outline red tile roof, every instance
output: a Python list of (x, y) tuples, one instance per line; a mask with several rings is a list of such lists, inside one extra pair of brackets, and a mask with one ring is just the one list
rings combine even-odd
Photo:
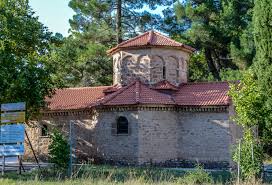
[(111, 86), (101, 86), (99, 87), (88, 87), (74, 88), (70, 88), (58, 89), (52, 97), (53, 98), (46, 98), (46, 101), (48, 105), (47, 109), (56, 111), (59, 110), (65, 110), (80, 109), (89, 107), (91, 105), (96, 102), (100, 98), (104, 97), (104, 93), (103, 92), (104, 90), (109, 88)]
[(148, 31), (150, 32), (146, 32), (136, 37), (123, 42), (119, 44), (115, 47), (109, 50), (108, 51), (109, 54), (113, 54), (114, 53), (122, 48), (133, 48), (137, 47), (138, 48), (150, 46), (165, 47), (170, 47), (185, 50), (189, 52), (191, 52), (195, 51), (195, 49), (189, 46), (178, 42), (169, 38), (170, 37), (165, 36), (160, 33), (153, 31)]
[(178, 106), (179, 105), (186, 106), (186, 105), (191, 106), (209, 106), (224, 105), (228, 105), (229, 103), (229, 98), (228, 94), (229, 86), (228, 82), (207, 82), (205, 83), (188, 83), (181, 85), (180, 89), (173, 96), (174, 99)]
[[(229, 87), (228, 82), (218, 82), (196, 83), (185, 83), (178, 87), (173, 85), (169, 90), (173, 93), (164, 93), (149, 86), (138, 81), (136, 81), (124, 87), (109, 86), (77, 88), (69, 88), (56, 91), (56, 94), (51, 98), (47, 98), (46, 100), (49, 104), (48, 108), (52, 111), (81, 109), (99, 106), (109, 106), (132, 105), (144, 104), (155, 105), (189, 106), (225, 106), (229, 105), (229, 100), (228, 93)], [(169, 85), (171, 83), (162, 82), (160, 83)], [(178, 89), (171, 89), (173, 86)]]
[(125, 105), (146, 104), (153, 104), (170, 105), (174, 105), (175, 103), (170, 95), (164, 94), (150, 88), (146, 85), (142, 83), (139, 81), (135, 81), (133, 82), (127, 86), (123, 87), (116, 92), (106, 97), (97, 103), (100, 105), (107, 105), (105, 106), (112, 105)]
[(111, 93), (115, 92), (122, 87), (121, 85), (117, 84), (112, 86), (111, 86), (107, 88), (102, 92), (106, 93)]
[(178, 89), (178, 87), (172, 84), (168, 81), (166, 80), (162, 80), (164, 81), (159, 82), (155, 84), (154, 84), (152, 88), (154, 89), (161, 90), (172, 90), (177, 91)]

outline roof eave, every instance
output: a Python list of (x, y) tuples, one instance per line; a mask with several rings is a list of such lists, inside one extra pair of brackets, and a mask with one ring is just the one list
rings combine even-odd
[(132, 49), (136, 49), (151, 48), (165, 48), (176, 49), (181, 50), (187, 52), (191, 54), (195, 52), (197, 50), (191, 47), (186, 45), (180, 46), (170, 46), (164, 45), (166, 46), (162, 45), (141, 45), (143, 46), (139, 46), (123, 47), (118, 47), (118, 46), (111, 49), (107, 51), (108, 56), (109, 55), (112, 55), (121, 50), (130, 49), (128, 50)]

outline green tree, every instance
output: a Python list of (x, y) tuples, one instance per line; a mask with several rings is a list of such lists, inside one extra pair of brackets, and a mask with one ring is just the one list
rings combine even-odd
[(264, 98), (256, 80), (255, 79), (252, 71), (248, 71), (243, 74), (243, 77), (239, 83), (238, 82), (230, 85), (230, 89), (229, 94), (235, 107), (236, 116), (234, 118), (235, 121), (239, 124), (244, 127), (249, 128), (259, 125), (262, 121), (266, 111), (264, 110), (263, 103)]
[[(242, 34), (248, 33), (243, 30), (249, 29), (251, 20), (251, 12), (253, 5), (253, 0), (243, 0), (239, 1), (235, 0), (224, 0), (220, 1), (216, 0), (205, 0), (201, 1), (195, 0), (187, 0), (185, 1), (176, 3), (175, 8), (176, 15), (178, 18), (180, 24), (183, 25), (184, 31), (175, 35), (182, 41), (190, 44), (198, 50), (203, 50), (208, 67), (215, 79), (220, 80), (220, 71), (225, 68), (238, 69), (236, 62), (240, 61), (236, 59), (234, 50), (241, 53), (247, 50), (242, 47), (247, 47), (246, 42), (241, 43)], [(231, 53), (231, 45), (234, 51)], [(248, 54), (246, 53), (244, 58), (246, 58)], [(239, 59), (243, 61), (246, 59)]]
[(145, 6), (154, 11), (158, 6), (168, 6), (172, 4), (175, 0), (152, 0), (147, 1), (143, 0), (96, 0), (89, 1), (81, 0), (71, 0), (69, 5), (74, 11), (75, 9), (76, 15), (70, 21), (71, 27), (73, 31), (80, 32), (91, 32), (99, 28), (100, 32), (95, 32), (95, 34), (103, 34), (109, 30), (111, 30), (113, 35), (116, 37), (115, 42), (120, 43), (124, 38), (128, 38), (136, 35), (138, 31), (144, 31), (156, 27), (161, 19), (160, 15), (153, 14), (145, 10)]
[(237, 85), (233, 85), (230, 91), (230, 95), (235, 106), (236, 113), (235, 120), (244, 127), (245, 131), (244, 138), (244, 143), (242, 143), (242, 169), (247, 177), (255, 175), (260, 171), (259, 167), (261, 162), (262, 151), (254, 147), (254, 153), (258, 160), (259, 161), (250, 160), (248, 156), (250, 142), (254, 146), (258, 143), (253, 139), (252, 129), (254, 126), (258, 126), (259, 135), (261, 143), (264, 147), (264, 151), (271, 154), (272, 124), (272, 84), (271, 80), (272, 68), (272, 55), (271, 51), (272, 45), (272, 31), (271, 18), (272, 2), (268, 0), (256, 0), (255, 3), (253, 16), (254, 42), (256, 49), (256, 56), (253, 65), (254, 73), (246, 74), (241, 82)]
[(83, 86), (108, 85), (112, 84), (112, 63), (110, 57), (106, 53), (108, 48), (102, 44), (97, 42), (94, 42), (90, 40), (86, 40), (78, 36), (70, 36), (64, 39), (60, 45), (52, 44), (52, 59), (59, 62), (60, 67), (58, 71), (58, 76), (63, 79), (63, 83), (68, 87)]
[(262, 148), (263, 144), (262, 140), (258, 140), (256, 129), (262, 125), (263, 125), (263, 120), (266, 114), (263, 104), (263, 98), (264, 98), (256, 80), (255, 79), (252, 71), (248, 71), (243, 74), (243, 79), (238, 83), (232, 84), (230, 89), (229, 94), (235, 107), (236, 114), (233, 118), (236, 123), (240, 125), (243, 129), (244, 134), (240, 149), (237, 145), (236, 147), (234, 155), (234, 161), (240, 164), (242, 177), (248, 179), (256, 177), (261, 172), (261, 168), (263, 156)]
[(267, 115), (264, 115), (264, 124), (260, 126), (262, 126), (262, 132), (261, 134), (263, 139), (266, 143), (265, 150), (272, 154), (272, 148), (271, 144), (272, 136), (272, 74), (272, 49), (271, 51), (272, 45), (272, 26), (271, 22), (272, 22), (271, 16), (272, 8), (272, 2), (269, 0), (256, 0), (255, 3), (253, 19), (254, 31), (254, 37), (256, 48), (256, 57), (254, 63), (254, 67), (255, 73), (257, 77), (257, 82), (259, 86), (264, 97), (264, 103), (263, 101), (264, 109)]
[(241, 177), (246, 180), (251, 180), (257, 178), (259, 174), (260, 175), (262, 168), (263, 153), (262, 149), (262, 145), (258, 141), (254, 135), (253, 131), (252, 130), (248, 128), (244, 130), (243, 139), (240, 144), (240, 148), (237, 147), (234, 154), (233, 158), (236, 163), (239, 163), (241, 171)]
[(44, 98), (51, 95), (53, 92), (55, 87), (61, 85), (60, 81), (55, 75), (55, 63), (50, 61), (50, 49), (49, 44), (54, 41), (54, 38), (48, 30), (39, 22), (37, 17), (33, 16), (34, 12), (30, 8), (27, 0), (0, 0), (0, 102), (2, 103), (23, 101), (27, 103), (27, 115), (31, 116), (38, 112), (45, 104)]
[(241, 70), (233, 70), (228, 68), (226, 69), (222, 69), (220, 73), (220, 77), (222, 81), (232, 81), (232, 82), (241, 80), (243, 77), (243, 72), (245, 71)]
[(205, 61), (205, 56), (203, 52), (195, 52), (191, 57), (189, 63), (189, 80), (194, 82), (195, 81), (214, 81), (214, 79), (211, 73), (209, 72), (206, 60)]
[(126, 39), (136, 35), (140, 31), (144, 31), (153, 27), (157, 26), (157, 22), (161, 19), (159, 15), (154, 15), (142, 9), (146, 6), (153, 10), (160, 5), (170, 5), (173, 0), (166, 0), (147, 1), (139, 0), (135, 1), (111, 0), (104, 1), (100, 0), (84, 1), (86, 0), (71, 0), (69, 5), (76, 13), (70, 21), (71, 31), (72, 35), (64, 39), (62, 45), (52, 45), (54, 56), (54, 60), (59, 62), (62, 66), (59, 70), (59, 77), (65, 80), (65, 85), (70, 87), (77, 86), (111, 85), (112, 81), (112, 64), (111, 57), (106, 54), (107, 50), (113, 47), (124, 39)]
[(51, 142), (48, 148), (49, 158), (50, 156), (49, 160), (52, 164), (53, 163), (59, 168), (64, 170), (68, 168), (69, 160), (69, 145), (67, 141), (63, 136), (63, 134), (56, 130), (51, 134), (50, 139), (51, 137)]

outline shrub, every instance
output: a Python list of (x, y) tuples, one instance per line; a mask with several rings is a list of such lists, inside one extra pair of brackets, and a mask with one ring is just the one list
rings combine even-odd
[(55, 130), (51, 135), (51, 143), (49, 146), (49, 160), (50, 162), (55, 164), (56, 166), (57, 167), (61, 169), (66, 169), (68, 168), (69, 160), (69, 145), (67, 141), (59, 131)]
[(207, 173), (199, 164), (194, 171), (187, 172), (181, 180), (181, 183), (184, 184), (189, 184), (187, 185), (196, 184), (203, 184), (212, 183), (212, 178), (209, 173)]
[(234, 154), (233, 158), (236, 163), (241, 165), (240, 166), (241, 172), (241, 177), (246, 180), (251, 180), (249, 179), (256, 178), (258, 174), (259, 175), (262, 169), (262, 161), (263, 157), (262, 148), (258, 143), (254, 137), (253, 133), (250, 129), (246, 129), (244, 132), (244, 136), (240, 147), (240, 161), (239, 158), (239, 148), (237, 147)]

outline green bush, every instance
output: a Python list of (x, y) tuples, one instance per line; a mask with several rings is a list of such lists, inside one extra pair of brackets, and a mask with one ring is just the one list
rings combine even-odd
[(69, 145), (67, 141), (63, 136), (61, 133), (56, 130), (51, 134), (51, 143), (49, 146), (49, 160), (50, 162), (55, 164), (57, 168), (63, 169), (63, 170), (68, 168), (69, 160)]
[(179, 183), (191, 185), (196, 184), (205, 184), (212, 183), (212, 178), (209, 173), (206, 172), (202, 167), (198, 165), (194, 171), (187, 172), (184, 176), (180, 181), (182, 181)]
[(244, 132), (244, 136), (240, 147), (240, 158), (239, 155), (239, 147), (237, 146), (233, 157), (234, 161), (238, 164), (240, 164), (241, 173), (241, 177), (246, 180), (253, 179), (251, 178), (256, 178), (260, 173), (262, 169), (262, 162), (263, 158), (262, 147), (258, 143), (254, 137), (253, 133), (250, 129), (246, 129)]

